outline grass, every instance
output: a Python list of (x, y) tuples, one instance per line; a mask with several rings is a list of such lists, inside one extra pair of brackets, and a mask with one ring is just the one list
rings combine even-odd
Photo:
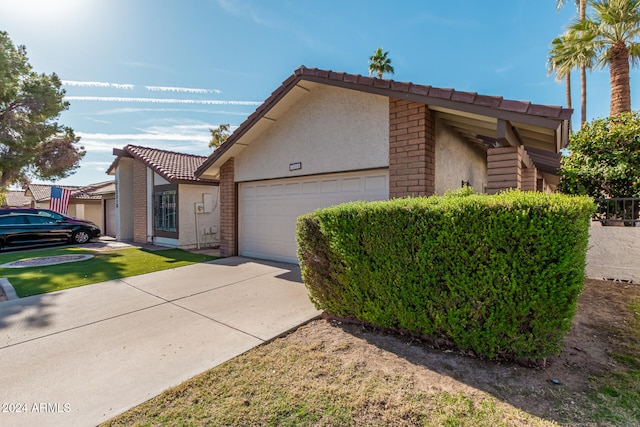
[(0, 277), (7, 278), (15, 289), (19, 297), (23, 297), (86, 285), (121, 278), (174, 268), (215, 259), (215, 257), (192, 253), (178, 249), (170, 249), (153, 251), (137, 248), (123, 249), (101, 252), (78, 248), (59, 248), (24, 252), (5, 253), (0, 256), (0, 264), (16, 261), (20, 259), (73, 254), (90, 254), (95, 256), (89, 260), (48, 266), (21, 268), (0, 268)]
[(109, 426), (189, 426), (193, 425), (232, 426), (405, 426), (426, 425), (449, 426), (511, 426), (515, 425), (546, 426), (555, 424), (530, 415), (487, 394), (440, 391), (436, 393), (430, 393), (419, 387), (410, 376), (373, 370), (359, 363), (344, 364), (338, 356), (341, 348), (325, 349), (322, 343), (303, 344), (281, 339), (257, 348), (169, 390), (162, 394), (105, 424)]
[[(469, 386), (426, 381), (434, 376), (422, 377), (405, 369), (391, 369), (387, 364), (394, 356), (377, 358), (383, 349), (363, 350), (349, 334), (336, 338), (339, 328), (328, 337), (326, 332), (313, 335), (314, 322), (293, 333), (252, 350), (163, 393), (104, 424), (108, 426), (227, 426), (307, 426), (415, 426), (626, 426), (639, 425), (640, 415), (640, 301), (629, 301), (629, 305), (634, 321), (623, 324), (611, 324), (611, 333), (615, 338), (611, 356), (624, 367), (591, 379), (590, 393), (559, 388), (521, 390), (522, 384), (504, 392), (516, 398), (500, 400), (489, 392)], [(521, 397), (539, 407), (542, 399), (550, 409), (535, 410), (536, 416), (521, 409), (517, 403)], [(417, 371), (429, 370), (426, 366)]]
[(595, 409), (593, 420), (606, 425), (640, 425), (640, 301), (635, 301), (630, 304), (630, 310), (636, 314), (634, 323), (625, 329), (612, 332), (617, 334), (620, 345), (611, 355), (624, 369), (600, 378), (593, 379), (596, 390), (590, 397)]

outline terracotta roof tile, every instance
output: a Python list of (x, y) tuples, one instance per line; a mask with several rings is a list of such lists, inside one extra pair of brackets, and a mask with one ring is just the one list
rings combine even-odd
[(506, 110), (522, 113), (526, 113), (529, 108), (531, 104), (530, 102), (522, 101), (507, 100), (503, 100), (501, 104), (500, 103), (500, 108)]
[(8, 191), (5, 193), (6, 199), (6, 206), (13, 207), (20, 207), (29, 206), (31, 199), (24, 194), (26, 193), (22, 190), (18, 191)]
[(218, 182), (216, 181), (199, 179), (195, 177), (195, 172), (200, 165), (207, 159), (207, 157), (175, 152), (146, 147), (127, 145), (124, 150), (166, 179), (172, 182), (177, 180), (182, 181), (203, 181)]
[(504, 98), (497, 96), (477, 95), (473, 102), (474, 104), (482, 106), (486, 106), (494, 108), (499, 108)]
[(475, 92), (470, 92), (456, 91), (451, 95), (451, 100), (456, 101), (467, 103), (473, 103), (476, 97), (477, 97), (477, 93)]
[(408, 91), (410, 93), (412, 93), (418, 95), (422, 95), (426, 96), (428, 95), (431, 88), (431, 86), (420, 85), (410, 84)]
[(428, 96), (436, 98), (449, 99), (451, 99), (452, 94), (454, 93), (454, 89), (447, 89), (431, 87), (429, 90)]
[(561, 107), (550, 106), (544, 105), (538, 105), (533, 104), (529, 108), (527, 112), (528, 114), (549, 117), (559, 117), (562, 109)]

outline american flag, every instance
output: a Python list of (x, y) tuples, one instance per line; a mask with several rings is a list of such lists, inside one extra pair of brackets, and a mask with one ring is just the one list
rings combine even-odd
[(69, 201), (71, 193), (71, 190), (53, 186), (51, 187), (50, 204), (50, 209), (59, 213), (66, 214), (68, 210)]

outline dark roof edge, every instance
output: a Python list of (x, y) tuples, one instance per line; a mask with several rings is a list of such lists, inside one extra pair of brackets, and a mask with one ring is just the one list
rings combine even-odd
[(562, 133), (562, 128), (567, 126), (574, 109), (537, 104), (524, 101), (505, 100), (501, 97), (481, 95), (474, 92), (466, 92), (415, 84), (327, 70), (323, 70), (301, 66), (280, 85), (238, 128), (226, 141), (211, 154), (195, 172), (196, 177), (200, 176), (240, 138), (250, 129), (301, 80), (340, 87), (399, 99), (404, 99), (430, 105), (481, 115), (553, 129), (559, 129)]

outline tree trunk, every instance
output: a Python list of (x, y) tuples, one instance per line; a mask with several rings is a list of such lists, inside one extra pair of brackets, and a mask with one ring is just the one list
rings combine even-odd
[(624, 112), (631, 112), (630, 87), (629, 62), (629, 52), (627, 47), (623, 41), (617, 41), (610, 49), (610, 61), (609, 65), (610, 71), (611, 98), (610, 109), (610, 115), (614, 116)]
[[(583, 63), (580, 67), (581, 93), (581, 128), (586, 123), (587, 117), (586, 105), (587, 99), (586, 68)], [(586, 0), (579, 0), (579, 19), (583, 21), (586, 17)]]
[(581, 92), (581, 128), (586, 123), (587, 119), (587, 107), (586, 109), (587, 96), (586, 70), (584, 65), (581, 65), (580, 68)]
[[(565, 76), (566, 90), (566, 104), (567, 108), (571, 109), (572, 108), (571, 87), (571, 74), (570, 72)], [(569, 134), (573, 133), (572, 132), (572, 128), (571, 121), (569, 121)]]

